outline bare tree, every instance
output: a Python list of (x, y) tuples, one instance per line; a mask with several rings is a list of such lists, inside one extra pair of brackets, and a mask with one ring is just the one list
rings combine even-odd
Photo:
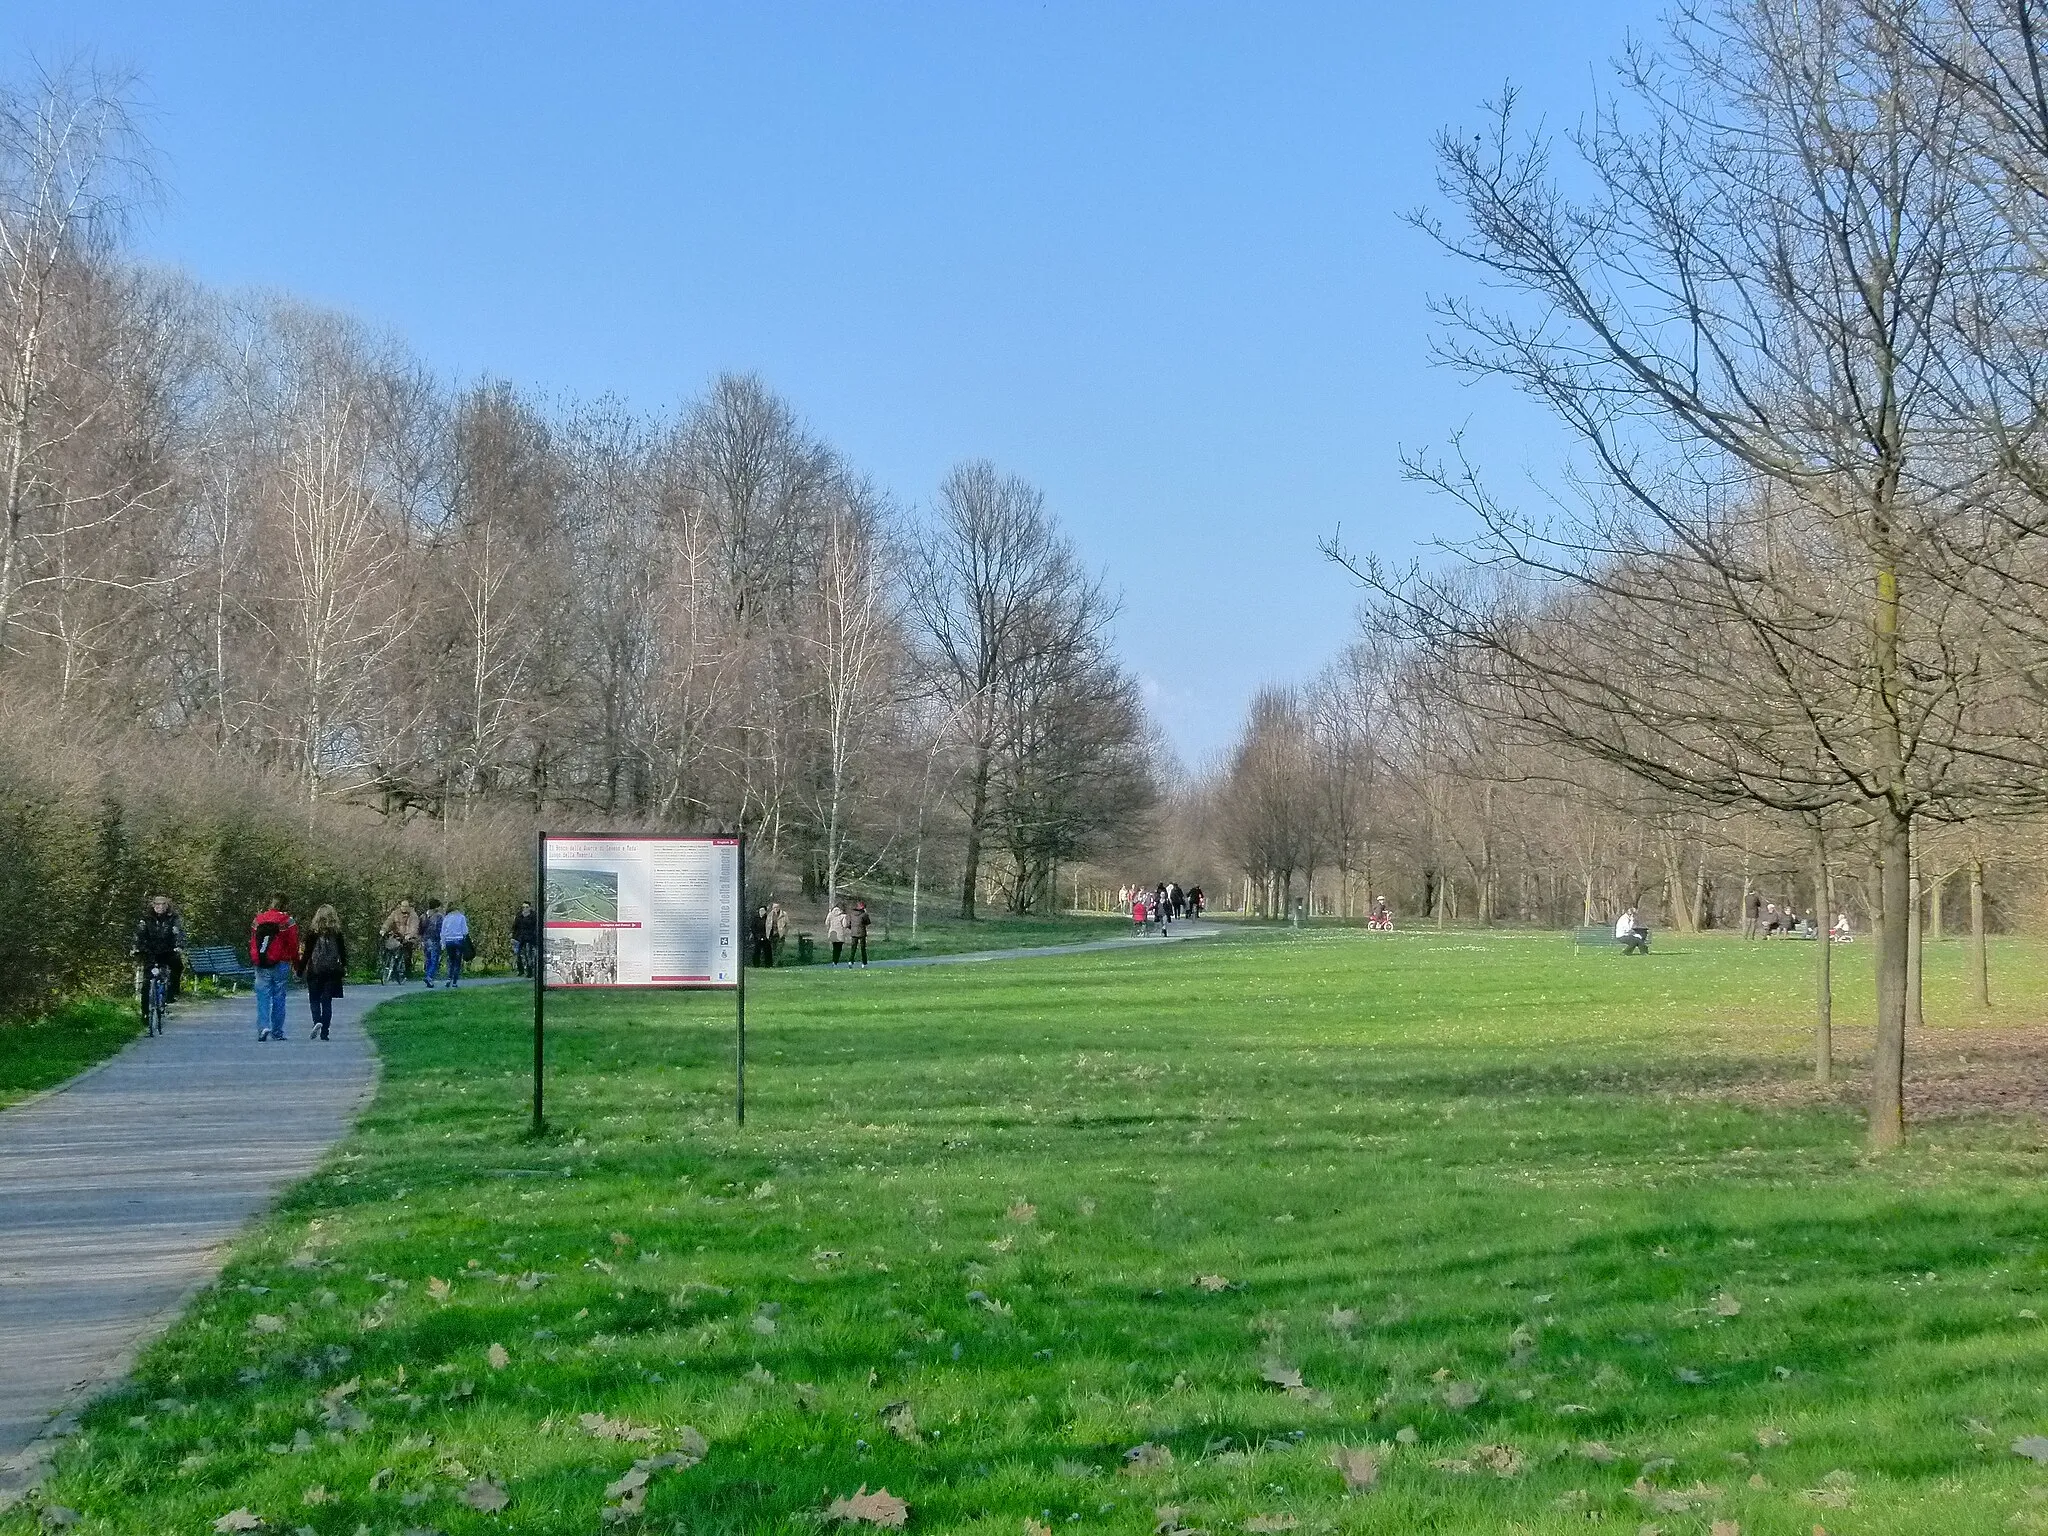
[(64, 72), (39, 74), (26, 89), (0, 91), (0, 643), (5, 643), (27, 562), (25, 543), (37, 530), (37, 520), (63, 497), (51, 480), (48, 458), (68, 437), (90, 428), (91, 413), (58, 409), (64, 396), (89, 394), (73, 376), (81, 358), (55, 343), (57, 328), (95, 303), (105, 282), (104, 264), (147, 182), (144, 157), (130, 102), (131, 82), (81, 66)]

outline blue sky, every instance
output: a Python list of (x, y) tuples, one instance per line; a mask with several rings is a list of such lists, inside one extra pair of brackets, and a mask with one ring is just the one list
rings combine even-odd
[(1255, 687), (1308, 674), (1348, 638), (1355, 595), (1315, 551), (1322, 534), (1398, 555), (1453, 527), (1448, 511), (1399, 478), (1398, 454), (1460, 430), (1504, 480), (1554, 463), (1559, 441), (1538, 417), (1497, 387), (1473, 388), (1428, 363), (1426, 297), (1463, 281), (1400, 217), (1432, 197), (1429, 139), (1512, 80), (1554, 124), (1576, 119), (1624, 37), (1655, 27), (1656, 7), (1620, 0), (1574, 4), (1006, 3), (996, 0), (685, 4), (72, 1), (10, 9), (9, 50), (56, 62), (81, 51), (140, 71), (169, 198), (136, 239), (141, 252), (215, 284), (277, 287), (394, 329), (451, 379), (490, 374), (565, 395), (615, 393), (652, 410), (684, 401), (720, 369), (757, 370), (823, 434), (904, 503), (923, 501), (952, 462), (982, 456), (1035, 481), (1125, 599), (1119, 641), (1179, 752), (1193, 762), (1225, 748)]

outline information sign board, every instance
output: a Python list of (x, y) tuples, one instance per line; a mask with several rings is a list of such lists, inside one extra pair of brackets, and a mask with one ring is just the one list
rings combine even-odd
[(543, 891), (541, 984), (548, 988), (736, 988), (741, 985), (743, 896), (740, 841), (737, 836), (548, 835), (540, 839), (540, 875)]

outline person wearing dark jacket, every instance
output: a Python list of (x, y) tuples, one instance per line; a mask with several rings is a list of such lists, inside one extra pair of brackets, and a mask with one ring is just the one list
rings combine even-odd
[(517, 976), (532, 977), (539, 941), (539, 919), (530, 903), (521, 903), (511, 925), (511, 936), (514, 949)]
[(851, 943), (849, 963), (856, 963), (864, 969), (869, 965), (868, 938), (871, 918), (863, 901), (856, 901), (852, 910), (848, 915), (848, 926)]
[(166, 971), (166, 1003), (176, 1000), (182, 976), (184, 937), (179, 917), (167, 895), (157, 895), (138, 922), (131, 943), (131, 958), (135, 964), (138, 999), (146, 1008), (148, 974), (151, 967), (161, 965)]
[(306, 986), (312, 1021), (312, 1038), (329, 1041), (334, 999), (343, 995), (348, 960), (345, 938), (337, 911), (330, 905), (321, 905), (314, 915), (297, 969)]
[(770, 936), (771, 932), (768, 907), (762, 906), (757, 908), (749, 923), (750, 964), (759, 967), (771, 967), (774, 962)]

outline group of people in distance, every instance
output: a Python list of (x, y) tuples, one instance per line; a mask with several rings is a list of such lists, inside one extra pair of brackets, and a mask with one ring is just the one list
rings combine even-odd
[[(830, 963), (837, 966), (844, 956), (850, 964), (866, 967), (869, 962), (869, 936), (872, 919), (863, 899), (834, 899), (825, 918), (825, 936), (831, 950)], [(774, 898), (756, 907), (749, 921), (749, 965), (764, 968), (777, 966), (790, 929), (788, 910)]]
[[(1810, 910), (1801, 916), (1789, 903), (1781, 909), (1777, 903), (1765, 903), (1760, 896), (1751, 896), (1746, 933), (1755, 938), (1794, 937), (1813, 941), (1820, 936), (1815, 916)], [(1852, 924), (1847, 912), (1839, 912), (1830, 930), (1830, 938), (1835, 942), (1851, 942), (1853, 938)]]
[[(349, 964), (348, 944), (341, 919), (333, 904), (320, 904), (303, 930), (279, 893), (253, 918), (246, 949), (253, 976), (258, 1041), (287, 1040), (286, 990), (293, 979), (304, 983), (310, 1011), (312, 1039), (330, 1040), (334, 1001), (343, 995)], [(415, 954), (424, 955), (424, 984), (456, 986), (476, 951), (469, 921), (460, 906), (430, 899), (422, 912), (409, 899), (400, 901), (385, 919), (379, 933), (379, 979), (389, 984), (410, 981)], [(186, 971), (183, 923), (168, 895), (153, 896), (134, 929), (130, 950), (139, 1005), (149, 1019), (151, 975), (163, 976), (165, 1002), (176, 1001)], [(531, 903), (521, 903), (511, 927), (518, 974), (529, 977), (537, 960), (540, 924)]]
[[(463, 966), (474, 958), (475, 949), (468, 918), (457, 903), (445, 905), (438, 899), (431, 899), (421, 911), (408, 899), (402, 899), (385, 918), (379, 932), (379, 979), (391, 985), (411, 981), (414, 955), (424, 956), (423, 979), (428, 989), (445, 982), (450, 988), (459, 984)], [(538, 923), (530, 903), (521, 903), (513, 922), (515, 958), (522, 976), (529, 975), (538, 936)]]
[(1164, 934), (1173, 920), (1199, 918), (1205, 904), (1205, 897), (1199, 886), (1183, 891), (1175, 882), (1158, 882), (1150, 891), (1140, 886), (1124, 886), (1119, 890), (1119, 906), (1131, 916), (1138, 932), (1143, 933), (1149, 926)]

